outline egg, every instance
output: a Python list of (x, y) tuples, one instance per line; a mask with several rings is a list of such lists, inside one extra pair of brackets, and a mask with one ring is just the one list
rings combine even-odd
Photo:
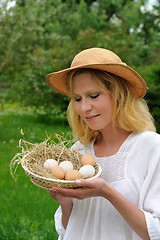
[(70, 170), (68, 171), (67, 171), (65, 176), (65, 180), (72, 180), (70, 181), (74, 180), (82, 178), (81, 177), (81, 173), (77, 170)]
[(66, 173), (68, 170), (73, 170), (73, 166), (72, 162), (65, 160), (67, 161), (63, 161), (58, 165), (63, 168)]
[(58, 166), (58, 162), (54, 159), (47, 159), (44, 163), (44, 168), (48, 170), (50, 170), (52, 167), (57, 166)]
[(82, 156), (81, 161), (82, 166), (86, 165), (90, 165), (95, 166), (95, 160), (93, 156), (89, 154), (86, 154)]
[(64, 169), (59, 166), (55, 166), (50, 169), (51, 171), (52, 176), (57, 178), (60, 179), (64, 179), (65, 175), (65, 171), (63, 170)]
[(83, 178), (89, 178), (94, 176), (95, 174), (95, 168), (91, 165), (86, 165), (82, 166), (79, 170), (79, 171)]

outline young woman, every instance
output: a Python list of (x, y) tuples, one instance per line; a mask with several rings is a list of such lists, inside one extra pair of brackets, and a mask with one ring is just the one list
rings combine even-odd
[(54, 187), (50, 194), (55, 200), (59, 201), (60, 205), (55, 214), (55, 225), (60, 239), (67, 240), (116, 240), (120, 239), (127, 240), (149, 239), (156, 240), (160, 239), (160, 136), (156, 132), (152, 117), (149, 112), (147, 105), (143, 99), (146, 92), (146, 83), (138, 73), (121, 61), (119, 57), (109, 50), (98, 48), (91, 48), (78, 53), (73, 60), (70, 68), (54, 73), (49, 74), (46, 79), (49, 85), (57, 91), (70, 97), (70, 103), (68, 109), (68, 121), (73, 131), (73, 135), (76, 142), (72, 148), (83, 154), (89, 153), (93, 155), (102, 168), (102, 173), (99, 179), (89, 180), (80, 179), (76, 181), (77, 185), (82, 187), (75, 189), (69, 189)]

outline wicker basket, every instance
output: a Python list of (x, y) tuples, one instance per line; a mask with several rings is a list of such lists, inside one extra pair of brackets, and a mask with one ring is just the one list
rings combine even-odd
[[(77, 188), (77, 183), (76, 185), (75, 181), (61, 180), (57, 179), (53, 177), (45, 177), (38, 174), (34, 173), (30, 170), (27, 167), (25, 163), (26, 158), (27, 160), (28, 155), (28, 154), (22, 158), (22, 160), (21, 164), (24, 170), (29, 177), (33, 184), (34, 184), (39, 187), (43, 188), (47, 190), (49, 190), (54, 186), (56, 186), (68, 188)], [(98, 178), (96, 177), (100, 176), (102, 170), (101, 169), (100, 165), (97, 163), (96, 162), (95, 169), (95, 174), (91, 179)]]
[[(10, 165), (11, 169), (11, 173), (14, 178), (13, 169), (16, 164), (21, 164), (21, 165), (25, 172), (29, 177), (33, 184), (34, 184), (39, 187), (49, 190), (54, 186), (64, 187), (69, 188), (77, 188), (77, 183), (76, 185), (75, 181), (61, 180), (58, 179), (53, 177), (50, 172), (44, 168), (44, 163), (46, 160), (51, 158), (57, 160), (58, 164), (63, 161), (67, 160), (72, 162), (73, 166), (73, 169), (75, 169), (79, 170), (81, 166), (81, 160), (80, 162), (82, 155), (77, 151), (75, 151), (70, 148), (66, 147), (62, 142), (59, 144), (52, 143), (47, 140), (38, 144), (31, 144), (31, 150), (27, 147), (28, 142), (23, 141), (23, 143), (26, 147), (27, 151), (23, 148), (21, 154), (17, 154), (12, 160)], [(100, 175), (102, 170), (99, 164), (97, 163), (96, 162), (95, 169), (95, 175), (91, 178), (90, 179), (96, 178)]]

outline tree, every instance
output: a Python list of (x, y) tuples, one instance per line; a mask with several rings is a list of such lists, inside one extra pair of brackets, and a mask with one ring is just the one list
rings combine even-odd
[(0, 86), (0, 97), (5, 97), (4, 102), (7, 96), (2, 89), (3, 88), (8, 95), (8, 100), (13, 101), (19, 101), (24, 104), (46, 109), (50, 105), (54, 104), (54, 108), (59, 105), (62, 111), (65, 109), (66, 99), (56, 93), (46, 85), (44, 79), (48, 73), (68, 67), (74, 55), (78, 52), (86, 48), (93, 47), (103, 47), (114, 51), (121, 56), (124, 62), (136, 68), (143, 66), (158, 64), (159, 62), (160, 38), (159, 29), (159, 2), (151, 11), (144, 6), (148, 1), (135, 0), (117, 0), (86, 1), (84, 0), (26, 0), (17, 0), (15, 6), (8, 9), (6, 0), (3, 5), (0, 11), (0, 40), (1, 44), (0, 49), (0, 77), (1, 81)]

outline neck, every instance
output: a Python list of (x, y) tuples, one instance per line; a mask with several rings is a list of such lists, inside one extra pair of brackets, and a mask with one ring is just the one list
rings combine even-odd
[(102, 130), (101, 133), (101, 140), (107, 144), (116, 144), (114, 143), (120, 140), (123, 140), (124, 138), (124, 140), (129, 136), (131, 132), (117, 127), (113, 128), (113, 129), (111, 128), (106, 130)]
[(100, 135), (97, 138), (95, 142), (94, 149), (95, 147), (95, 154), (100, 157), (103, 156), (109, 156), (114, 154), (118, 151), (120, 147), (126, 139), (130, 134), (132, 132), (127, 131), (117, 127), (113, 128), (115, 129), (108, 129), (102, 130)]

